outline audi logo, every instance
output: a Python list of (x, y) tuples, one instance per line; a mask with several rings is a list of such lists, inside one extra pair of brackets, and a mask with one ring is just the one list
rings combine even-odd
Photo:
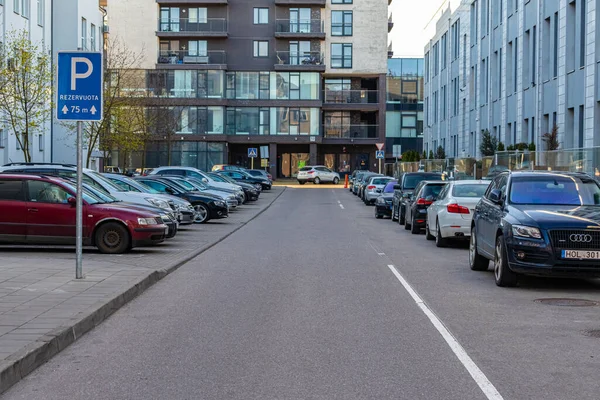
[(571, 234), (569, 237), (570, 241), (573, 242), (584, 243), (588, 243), (592, 242), (593, 238), (590, 234)]

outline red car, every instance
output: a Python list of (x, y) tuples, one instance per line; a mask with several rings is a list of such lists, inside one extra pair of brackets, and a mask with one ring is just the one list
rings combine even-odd
[[(59, 178), (19, 174), (0, 174), (0, 244), (35, 244), (74, 245), (76, 234), (76, 188), (69, 182)], [(103, 253), (116, 254), (125, 252), (134, 247), (153, 245), (164, 241), (167, 229), (159, 215), (146, 209), (142, 209), (127, 203), (105, 203), (85, 190), (83, 196), (83, 244), (87, 246), (95, 246)]]

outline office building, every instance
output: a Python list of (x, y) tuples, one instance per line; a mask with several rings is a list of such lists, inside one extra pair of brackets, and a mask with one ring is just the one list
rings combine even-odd
[[(200, 0), (196, 1), (158, 0), (108, 1), (108, 16), (112, 38), (125, 38), (132, 52), (144, 55), (140, 67), (144, 70), (147, 89), (152, 92), (149, 107), (169, 107), (178, 121), (172, 140), (164, 141), (166, 130), (158, 130), (146, 153), (145, 164), (149, 167), (172, 163), (208, 169), (218, 162), (249, 166), (248, 148), (267, 148), (268, 154), (261, 153), (259, 158), (267, 158), (270, 171), (277, 176), (291, 177), (304, 164), (325, 164), (339, 171), (365, 166), (375, 166), (375, 143), (385, 141), (385, 125), (387, 54), (387, 34), (392, 25), (388, 20), (387, 0)], [(141, 157), (131, 159), (131, 166), (139, 166)]]
[(507, 146), (519, 143), (534, 143), (537, 149), (544, 149), (542, 135), (557, 125), (562, 149), (580, 148), (600, 145), (600, 135), (595, 134), (600, 127), (600, 90), (597, 65), (600, 60), (600, 29), (595, 28), (600, 8), (597, 0), (463, 0), (455, 10), (446, 10), (438, 21), (435, 35), (425, 47), (425, 122), (424, 145), (427, 150), (443, 146), (447, 155), (457, 157), (478, 156), (482, 132), (487, 130)]

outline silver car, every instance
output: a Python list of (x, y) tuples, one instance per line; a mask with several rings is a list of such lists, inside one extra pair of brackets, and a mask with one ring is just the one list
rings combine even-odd
[(297, 175), (297, 179), (300, 184), (304, 184), (307, 182), (312, 182), (315, 184), (319, 184), (323, 182), (330, 182), (334, 184), (339, 183), (340, 179), (339, 174), (335, 172), (324, 166), (307, 166), (300, 169)]
[(364, 188), (364, 192), (363, 199), (366, 205), (374, 204), (376, 200), (382, 193), (387, 183), (393, 179), (392, 177), (382, 176), (373, 176), (368, 178)]

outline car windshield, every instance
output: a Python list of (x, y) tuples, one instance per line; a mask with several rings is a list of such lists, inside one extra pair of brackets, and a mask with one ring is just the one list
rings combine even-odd
[(391, 179), (387, 178), (376, 178), (371, 181), (371, 183), (374, 185), (384, 185)]
[(196, 189), (196, 187), (192, 184), (182, 179), (174, 179), (175, 182), (188, 190), (192, 191)]
[[(87, 189), (83, 188), (83, 195), (82, 199), (88, 204), (95, 204), (104, 203), (101, 199), (94, 195), (89, 191)], [(66, 181), (62, 183), (63, 185), (74, 193), (77, 193), (75, 185), (74, 185)]]
[(454, 185), (452, 189), (452, 197), (474, 198), (478, 198), (482, 197), (485, 193), (489, 185), (489, 181), (488, 183), (476, 184), (466, 184)]
[(562, 175), (556, 175), (552, 176), (519, 178), (512, 180), (510, 190), (510, 203), (514, 204), (547, 205), (571, 205), (575, 206), (588, 205), (600, 205), (600, 187), (594, 180)]
[(160, 192), (155, 189), (148, 186), (140, 182), (139, 182), (127, 177), (118, 178), (120, 179), (120, 180), (131, 187), (132, 187), (142, 192), (152, 194), (160, 194)]
[(220, 182), (227, 182), (225, 183), (229, 182), (225, 179), (219, 174), (213, 173), (209, 173), (208, 176), (215, 181)]
[(389, 181), (385, 187), (383, 192), (386, 193), (393, 193), (394, 191), (394, 187), (397, 183), (397, 181), (393, 180), (394, 181)]
[(205, 190), (208, 188), (204, 183), (199, 180), (195, 178), (189, 178), (188, 181), (194, 185), (197, 188), (201, 190)]
[(263, 174), (259, 171), (254, 170), (251, 170), (247, 171), (247, 173), (253, 176), (260, 176)]
[(87, 172), (88, 175), (98, 182), (104, 187), (113, 191), (122, 192), (128, 191), (116, 185), (112, 182), (98, 173), (93, 171), (91, 172)]
[(412, 190), (415, 189), (418, 184), (419, 183), (424, 180), (441, 180), (441, 177), (438, 175), (433, 175), (419, 174), (417, 175), (407, 175), (404, 180), (404, 189)]
[(112, 196), (108, 194), (106, 194), (101, 191), (96, 189), (92, 186), (91, 185), (83, 184), (84, 189), (85, 193), (92, 195), (97, 198), (102, 202), (105, 203), (110, 203), (119, 202), (121, 201)]

